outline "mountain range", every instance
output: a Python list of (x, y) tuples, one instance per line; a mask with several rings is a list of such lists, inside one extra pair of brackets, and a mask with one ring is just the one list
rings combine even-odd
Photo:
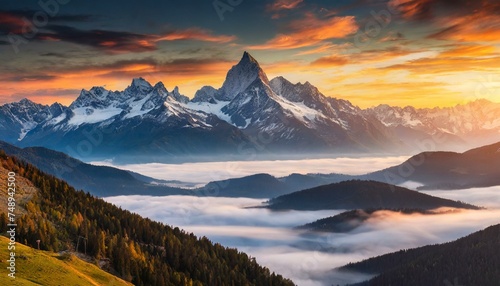
[(26, 99), (0, 106), (0, 139), (22, 147), (41, 146), (60, 151), (85, 161), (110, 158), (130, 162), (216, 160), (227, 159), (252, 159), (258, 156), (279, 156), (303, 154), (369, 153), (395, 154), (447, 148), (463, 149), (481, 143), (498, 141), (500, 129), (500, 104), (482, 100), (450, 108), (417, 109), (412, 107), (401, 108), (382, 105), (367, 109), (361, 109), (347, 100), (325, 96), (314, 86), (308, 82), (294, 84), (281, 76), (270, 80), (257, 61), (246, 51), (239, 62), (230, 69), (222, 86), (218, 89), (208, 86), (202, 87), (191, 100), (180, 93), (178, 88), (168, 91), (162, 82), (152, 85), (143, 78), (135, 78), (124, 91), (113, 91), (100, 87), (83, 90), (74, 102), (67, 106), (56, 103), (49, 106), (38, 104)]

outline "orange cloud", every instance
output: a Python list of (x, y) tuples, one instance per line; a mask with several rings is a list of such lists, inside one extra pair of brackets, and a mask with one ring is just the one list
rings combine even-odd
[(428, 18), (432, 16), (432, 11), (431, 7), (433, 0), (389, 0), (388, 5), (401, 13), (402, 17), (409, 19), (423, 19)]
[(358, 27), (353, 16), (337, 17), (333, 17), (324, 19), (320, 19), (311, 13), (307, 13), (303, 19), (292, 21), (288, 27), (291, 32), (284, 34), (279, 34), (275, 37), (264, 44), (249, 47), (256, 50), (273, 49), (292, 49), (311, 46), (315, 45), (327, 40), (343, 38), (358, 31)]
[(319, 58), (310, 63), (310, 65), (325, 68), (332, 68), (352, 64), (360, 65), (363, 68), (368, 68), (375, 64), (391, 61), (411, 54), (417, 54), (423, 51), (404, 49), (398, 46), (384, 49), (372, 50), (368, 50), (357, 53), (349, 53), (349, 46), (345, 45), (343, 46), (336, 46), (337, 49), (331, 53), (331, 55)]
[(332, 55), (334, 56), (329, 56), (320, 58), (312, 62), (311, 65), (321, 67), (343, 66), (349, 63), (349, 59), (348, 59), (344, 56), (340, 56)]
[(498, 54), (499, 49), (493, 46), (479, 45), (463, 45), (459, 46), (455, 46), (452, 48), (441, 53), (440, 56), (445, 57), (477, 57), (490, 56)]
[(459, 0), (455, 1), (445, 0), (390, 0), (389, 4), (395, 11), (399, 11), (402, 17), (408, 20), (426, 21), (441, 29), (428, 37), (443, 40), (489, 42), (500, 42), (500, 2), (497, 0)]
[[(458, 18), (451, 18), (445, 19), (443, 25), (447, 25), (447, 28), (445, 28), (440, 31), (429, 36), (431, 38), (443, 40), (451, 40), (465, 42), (487, 42), (500, 43), (500, 17), (497, 15), (489, 15), (488, 13), (478, 12), (478, 13)], [(498, 9), (500, 12), (500, 3)]]
[(302, 0), (275, 0), (275, 2), (267, 5), (266, 7), (266, 11), (271, 12), (273, 12), (272, 19), (276, 19), (281, 18), (283, 14), (281, 12), (283, 11), (295, 9), (300, 4), (304, 1)]
[(296, 8), (299, 4), (303, 2), (303, 0), (276, 0), (274, 3), (270, 4), (267, 5), (266, 8), (267, 11), (273, 11), (288, 10)]
[(208, 42), (227, 43), (235, 40), (236, 38), (235, 36), (219, 35), (214, 35), (207, 31), (202, 29), (192, 28), (190, 29), (182, 30), (170, 32), (158, 37), (155, 41), (164, 41), (187, 40), (196, 40)]
[(331, 44), (327, 43), (329, 44), (324, 44), (318, 47), (300, 52), (296, 54), (296, 56), (309, 55), (315, 54), (319, 54), (331, 51), (337, 47), (336, 45)]
[(399, 64), (386, 67), (384, 69), (395, 70), (408, 70), (418, 74), (425, 74), (452, 73), (463, 71), (480, 71), (495, 70), (497, 73), (499, 69), (500, 56), (495, 57), (475, 58), (448, 57), (426, 58), (419, 59), (403, 64)]

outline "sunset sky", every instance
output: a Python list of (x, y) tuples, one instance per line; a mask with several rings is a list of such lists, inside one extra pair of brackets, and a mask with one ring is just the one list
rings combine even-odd
[(153, 84), (161, 80), (170, 91), (177, 85), (182, 93), (190, 97), (204, 85), (221, 86), (228, 69), (238, 61), (245, 49), (256, 58), (270, 78), (281, 75), (293, 82), (312, 82), (326, 95), (346, 99), (363, 108), (384, 103), (401, 106), (411, 105), (419, 107), (450, 106), (482, 98), (500, 103), (500, 0), (293, 0), (186, 0), (140, 1), (124, 0), (100, 1), (54, 0), (14, 1), (0, 0), (0, 104), (16, 101), (26, 97), (36, 102), (70, 104), (82, 90), (101, 85), (113, 90), (124, 90), (134, 77), (143, 77)]

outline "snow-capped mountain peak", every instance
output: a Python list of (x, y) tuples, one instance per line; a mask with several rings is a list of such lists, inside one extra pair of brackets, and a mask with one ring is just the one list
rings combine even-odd
[(195, 95), (191, 101), (195, 103), (198, 102), (205, 102), (209, 103), (214, 104), (217, 102), (216, 98), (217, 90), (211, 86), (203, 86), (202, 88), (195, 93)]
[(138, 77), (140, 78), (135, 78), (133, 79), (131, 85), (124, 91), (128, 91), (128, 92), (142, 95), (147, 94), (153, 89), (152, 85), (142, 77)]
[(69, 107), (72, 109), (91, 106), (94, 108), (103, 108), (109, 106), (109, 100), (108, 98), (110, 93), (111, 92), (102, 87), (93, 87), (89, 90), (82, 89), (78, 97)]
[(0, 128), (6, 128), (2, 132), (4, 136), (8, 136), (2, 139), (13, 143), (21, 140), (26, 136), (28, 132), (35, 128), (36, 126), (62, 114), (67, 108), (57, 103), (55, 103), (50, 106), (39, 104), (27, 99), (22, 99), (21, 101), (7, 104), (0, 106)]
[(176, 85), (171, 93), (172, 98), (176, 100), (178, 102), (183, 103), (187, 103), (189, 102), (189, 98), (181, 94), (180, 95), (179, 89)]
[(307, 81), (304, 84), (300, 83), (294, 84), (280, 76), (275, 78), (270, 81), (270, 86), (275, 93), (285, 98), (290, 101), (295, 102), (299, 102), (310, 103), (313, 101), (321, 101), (325, 96), (321, 94), (319, 90), (314, 86)]
[[(111, 91), (107, 90), (102, 87), (93, 87), (89, 91), (83, 90), (78, 98), (70, 106), (72, 113), (68, 119), (68, 128), (72, 128), (87, 123), (110, 122), (121, 119), (130, 119), (136, 117), (152, 116), (152, 111), (159, 120), (164, 120), (172, 114), (186, 113), (179, 104), (187, 104), (190, 99), (181, 94), (177, 86), (170, 93), (160, 81), (153, 86), (143, 78), (135, 78), (130, 85), (123, 91)], [(56, 125), (63, 120), (55, 122)], [(158, 115), (163, 112), (162, 116)]]
[(219, 99), (228, 101), (233, 99), (241, 92), (242, 92), (249, 86), (258, 78), (266, 84), (270, 84), (267, 76), (260, 66), (258, 62), (248, 52), (244, 52), (244, 53), (239, 63), (234, 66), (228, 71), (225, 82), (219, 91)]
[(27, 99), (0, 106), (0, 139), (26, 146), (39, 145), (64, 151), (67, 145), (77, 146), (83, 140), (87, 140), (87, 132), (93, 128), (106, 132), (106, 143), (96, 147), (96, 151), (106, 155), (135, 150), (141, 145), (140, 152), (149, 152), (155, 156), (159, 154), (187, 154), (196, 153), (213, 154), (214, 149), (223, 154), (231, 148), (260, 140), (265, 140), (265, 146), (254, 146), (262, 150), (296, 153), (300, 151), (315, 152), (347, 151), (352, 152), (410, 150), (413, 142), (443, 134), (443, 141), (436, 142), (436, 148), (452, 146), (447, 142), (462, 144), (469, 142), (487, 142), (499, 137), (500, 131), (500, 104), (483, 100), (448, 108), (432, 108), (396, 107), (385, 105), (363, 110), (346, 100), (324, 96), (311, 82), (293, 83), (282, 77), (273, 78), (270, 82), (255, 58), (245, 51), (240, 61), (229, 70), (221, 89), (205, 86), (198, 90), (191, 101), (181, 93), (177, 86), (169, 92), (161, 81), (153, 86), (143, 78), (135, 78), (124, 91), (113, 91), (98, 86), (82, 92), (69, 108), (56, 103), (50, 106), (37, 104)]

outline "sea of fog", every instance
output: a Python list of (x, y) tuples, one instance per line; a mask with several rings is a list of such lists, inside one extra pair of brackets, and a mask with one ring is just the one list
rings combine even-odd
[[(165, 197), (129, 196), (107, 197), (107, 201), (139, 214), (170, 225), (178, 226), (199, 236), (205, 236), (224, 245), (237, 248), (256, 258), (258, 262), (274, 271), (292, 279), (297, 285), (333, 285), (360, 281), (370, 277), (356, 273), (337, 273), (331, 269), (348, 263), (402, 249), (450, 241), (500, 222), (500, 187), (493, 187), (453, 191), (428, 191), (424, 193), (489, 207), (485, 210), (475, 211), (465, 211), (431, 216), (417, 215), (398, 215), (382, 212), (362, 226), (348, 233), (340, 234), (308, 234), (292, 229), (297, 226), (339, 213), (341, 211), (296, 211), (274, 212), (264, 209), (246, 207), (262, 204), (261, 200), (242, 198), (171, 196)], [(360, 166), (356, 171), (363, 168), (379, 169), (384, 163), (375, 162), (376, 166)], [(329, 170), (336, 173), (335, 163), (331, 163)], [(306, 173), (320, 170), (307, 169)], [(347, 169), (338, 170), (348, 174)], [(271, 169), (260, 170), (266, 172)]]
[(175, 180), (192, 183), (205, 184), (211, 181), (215, 181), (246, 176), (261, 173), (267, 173), (277, 177), (286, 176), (293, 173), (299, 173), (303, 174), (312, 173), (339, 173), (351, 175), (358, 175), (380, 170), (392, 166), (400, 164), (410, 157), (405, 156), (394, 157), (348, 158), (321, 159), (285, 160), (263, 161), (240, 161), (218, 162), (187, 163), (183, 164), (166, 164), (158, 163), (115, 165), (110, 161), (89, 162), (92, 164), (109, 166), (132, 171), (158, 179), (169, 180)]

